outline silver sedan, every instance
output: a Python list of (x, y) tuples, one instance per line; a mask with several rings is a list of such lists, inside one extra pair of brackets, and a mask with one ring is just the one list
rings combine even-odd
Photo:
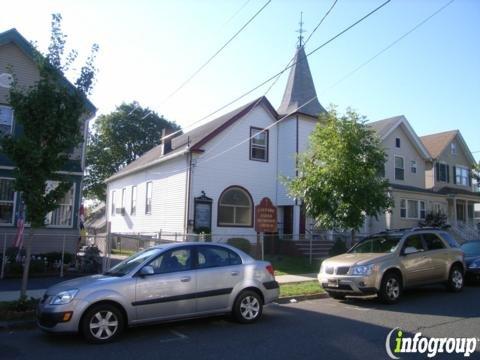
[(236, 248), (226, 245), (198, 243), (174, 243), (146, 249), (126, 259), (103, 274), (84, 277), (60, 283), (48, 289), (38, 305), (37, 316), (39, 328), (49, 332), (81, 332), (88, 341), (96, 343), (108, 342), (119, 336), (127, 326), (134, 326), (157, 322), (230, 313), (240, 323), (252, 323), (262, 316), (262, 307), (278, 298), (279, 294), (279, 287), (274, 277), (274, 272), (271, 264), (263, 261), (257, 261)]

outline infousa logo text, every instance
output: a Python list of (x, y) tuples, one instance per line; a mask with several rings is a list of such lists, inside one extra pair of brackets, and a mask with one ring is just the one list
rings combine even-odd
[(469, 357), (476, 351), (477, 345), (480, 341), (476, 337), (468, 338), (456, 338), (452, 337), (438, 338), (422, 336), (422, 332), (417, 332), (412, 336), (408, 336), (399, 328), (395, 328), (388, 333), (385, 344), (386, 351), (390, 358), (397, 360), (401, 358), (402, 354), (424, 354), (429, 358), (433, 358), (439, 354), (454, 354), (458, 355), (463, 354), (464, 357)]

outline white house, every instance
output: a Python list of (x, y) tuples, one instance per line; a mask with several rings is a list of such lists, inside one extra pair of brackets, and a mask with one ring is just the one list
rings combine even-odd
[(238, 235), (255, 235), (254, 224), (254, 208), (264, 197), (268, 197), (278, 208), (279, 232), (287, 234), (303, 234), (307, 226), (301, 204), (290, 197), (280, 179), (285, 176), (296, 176), (296, 155), (307, 148), (308, 137), (318, 122), (318, 115), (325, 110), (317, 99), (312, 77), (303, 46), (296, 50), (294, 65), (291, 69), (282, 102), (276, 111), (267, 98), (261, 97), (222, 116), (154, 148), (107, 180), (107, 217), (111, 224), (111, 231), (117, 233), (177, 232), (182, 234), (208, 230), (215, 234), (227, 237)]

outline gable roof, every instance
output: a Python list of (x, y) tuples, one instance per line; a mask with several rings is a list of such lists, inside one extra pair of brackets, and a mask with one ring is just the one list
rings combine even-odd
[(371, 127), (377, 134), (382, 141), (391, 134), (394, 130), (400, 126), (403, 128), (407, 136), (424, 160), (431, 160), (431, 155), (411, 126), (407, 119), (402, 115), (397, 116), (366, 124)]
[(426, 135), (419, 138), (427, 148), (432, 156), (433, 159), (437, 159), (454, 139), (457, 138), (460, 144), (467, 159), (471, 164), (475, 164), (476, 162), (465, 141), (459, 130), (453, 130), (432, 134)]
[[(31, 44), (28, 40), (27, 40), (14, 28), (13, 28), (4, 32), (0, 33), (0, 46), (10, 43), (13, 43), (19, 47), (26, 56), (33, 60), (35, 58), (37, 51)], [(94, 115), (97, 109), (90, 101), (87, 97), (84, 97), (84, 103), (87, 109), (92, 117)], [(75, 89), (74, 85), (63, 76), (62, 73), (61, 80), (68, 88)]]
[[(306, 55), (303, 46), (297, 48), (297, 50), (293, 60), (294, 64), (291, 68), (282, 101), (278, 109), (278, 114), (285, 115), (292, 113), (302, 113), (317, 118), (320, 113), (325, 113), (326, 111), (320, 103), (318, 99)], [(297, 112), (296, 109), (309, 101), (309, 103), (302, 107)]]
[(262, 106), (271, 113), (276, 120), (279, 116), (266, 97), (263, 96), (213, 120), (208, 122), (172, 139), (172, 151), (162, 155), (162, 144), (153, 148), (134, 161), (129, 164), (104, 181), (107, 183), (114, 180), (155, 165), (192, 151), (202, 151), (201, 147), (224, 130), (247, 114), (256, 107)]

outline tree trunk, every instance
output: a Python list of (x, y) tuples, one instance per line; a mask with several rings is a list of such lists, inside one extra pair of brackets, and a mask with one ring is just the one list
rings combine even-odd
[(349, 248), (350, 248), (354, 245), (355, 241), (355, 236), (356, 232), (355, 229), (352, 229), (351, 232), (351, 236), (350, 243), (348, 247)]
[(34, 231), (31, 227), (26, 238), (26, 242), (25, 246), (26, 250), (25, 262), (24, 264), (22, 280), (21, 287), (20, 299), (26, 298), (27, 294), (27, 290), (29, 271), (30, 264), (31, 258), (32, 247), (32, 243), (34, 235)]

